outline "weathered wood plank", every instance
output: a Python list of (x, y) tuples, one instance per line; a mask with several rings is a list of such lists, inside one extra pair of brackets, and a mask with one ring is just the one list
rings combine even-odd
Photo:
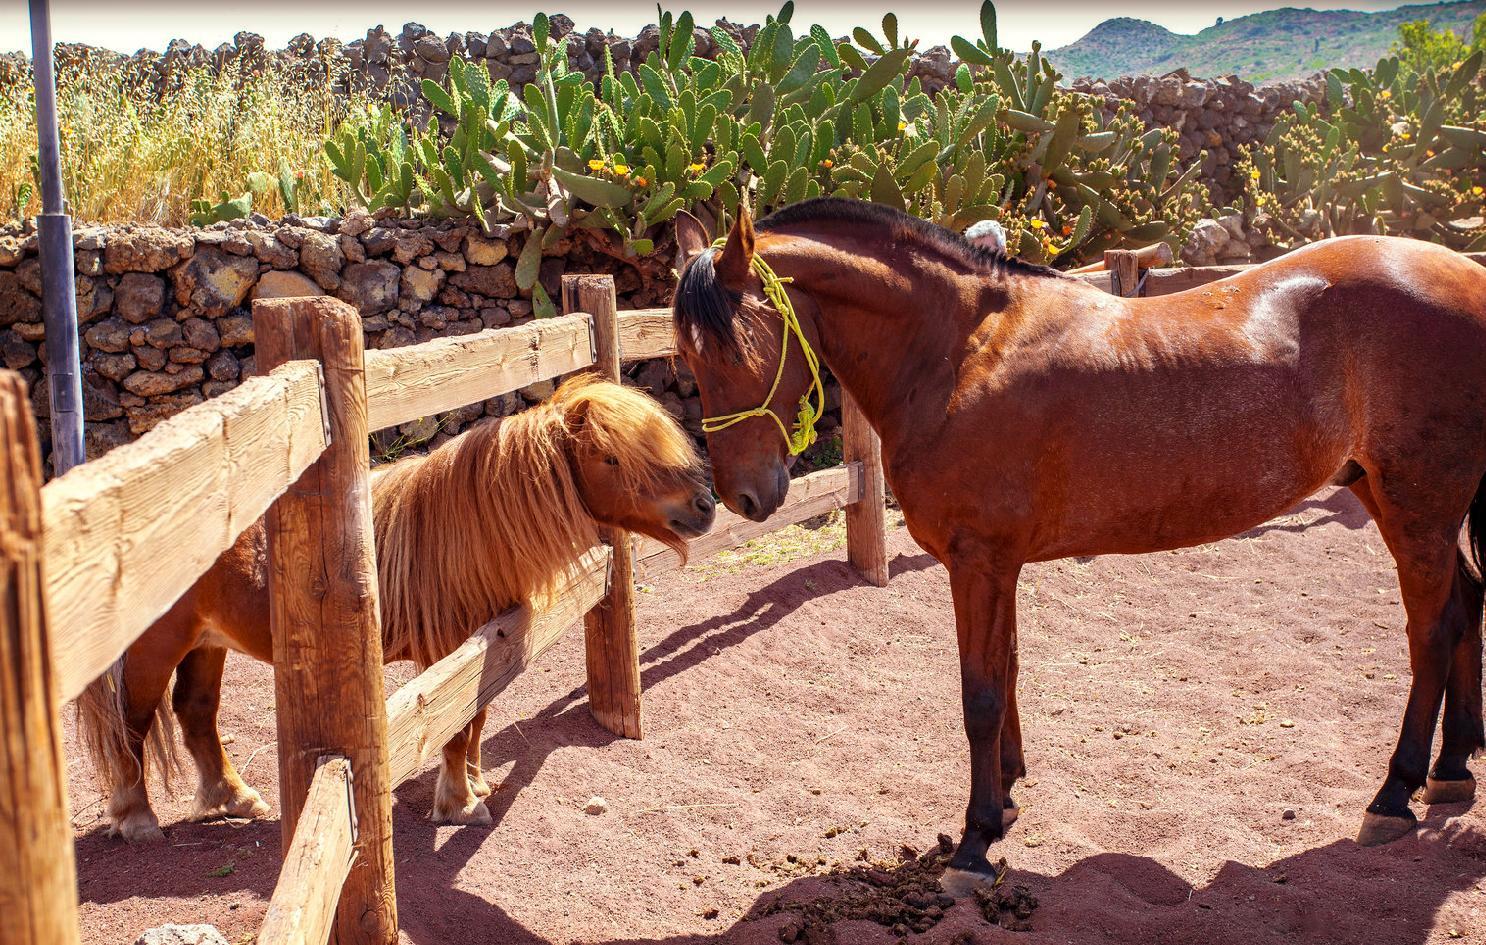
[(427, 761), (437, 757), (449, 739), (592, 608), (605, 595), (610, 553), (607, 547), (590, 550), (575, 570), (557, 583), (551, 609), (537, 610), (530, 606), (514, 608), (479, 629), (450, 655), (435, 663), (392, 695), (386, 709), (391, 781), (394, 787), (416, 774)]
[[(609, 588), (604, 598), (584, 616), (587, 688), (591, 715), (607, 730), (624, 738), (642, 738), (641, 689), (638, 640), (636, 635), (632, 546), (627, 533), (619, 529), (601, 528), (601, 540), (612, 549)], [(604, 275), (564, 275), (561, 284), (564, 312), (588, 312), (592, 320), (596, 369), (610, 381), (620, 382), (621, 343), (613, 276)]]
[(361, 321), (355, 309), (336, 298), (318, 297), (258, 300), (253, 307), (256, 351), (260, 364), (272, 366), (312, 357), (322, 364), (331, 445), (267, 511), (269, 610), (273, 642), (281, 819), (285, 849), (291, 848), (295, 829), (321, 756), (343, 755), (355, 770), (355, 803), (360, 824), (355, 863), (348, 874), (333, 923), (333, 940), (341, 945), (395, 945), (398, 938), (393, 863), (391, 797), (387, 763), (383, 660), (369, 483), (367, 410)]
[(668, 307), (618, 312), (618, 319), (621, 360), (627, 362), (655, 358), (674, 357), (677, 353), (671, 312)]
[(0, 370), (0, 917), (0, 940), (9, 945), (74, 945), (79, 941), (74, 853), (66, 793), (66, 768), (62, 756), (60, 720), (44, 580), (43, 520), (40, 493), (42, 478), (34, 421), (24, 381), (14, 372)]
[[(785, 503), (765, 522), (754, 522), (719, 507), (715, 524), (709, 533), (689, 542), (689, 552), (693, 561), (736, 546), (750, 539), (852, 504), (860, 497), (861, 466), (853, 463), (815, 472), (792, 481)], [(636, 560), (643, 574), (652, 575), (674, 569), (679, 563), (673, 551), (648, 537), (635, 536)]]
[(177, 600), (276, 496), (286, 490), (326, 447), (319, 369), (311, 362), (286, 365), (167, 420), (137, 440), (56, 478), (43, 489), (48, 595), (55, 632), (59, 698), (72, 699)]
[(312, 780), (292, 843), (286, 855), (257, 940), (258, 945), (323, 945), (329, 940), (336, 908), (354, 859), (354, 844), (357, 832), (351, 766), (344, 757), (330, 757), (322, 759)]
[(885, 487), (880, 440), (849, 394), (842, 390), (843, 439), (843, 457), (851, 468), (859, 470), (859, 500), (846, 505), (846, 521), (848, 560), (870, 584), (881, 587), (887, 585), (889, 578), (885, 526)]
[(488, 330), (469, 335), (441, 338), (408, 347), (366, 352), (365, 361), (370, 430), (374, 431), (494, 397), (540, 381), (582, 369), (594, 363), (588, 316), (580, 314), (534, 321), (518, 327)]

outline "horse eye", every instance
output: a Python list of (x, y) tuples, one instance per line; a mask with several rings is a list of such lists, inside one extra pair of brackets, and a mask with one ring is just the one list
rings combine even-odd
[(606, 465), (617, 467), (619, 463), (618, 459), (613, 456), (606, 456), (604, 460)]

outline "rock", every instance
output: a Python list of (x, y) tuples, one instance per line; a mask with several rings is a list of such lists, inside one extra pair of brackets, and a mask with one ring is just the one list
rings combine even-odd
[(132, 344), (130, 349), (136, 359), (140, 368), (146, 371), (160, 371), (166, 366), (168, 358), (164, 350), (140, 343), (141, 344)]
[(490, 298), (503, 299), (515, 298), (517, 291), (514, 269), (508, 262), (497, 265), (470, 265), (465, 272), (455, 273), (449, 277), (450, 285)]
[(222, 345), (226, 347), (234, 347), (254, 344), (254, 335), (251, 317), (244, 315), (233, 315), (218, 319), (216, 324)]
[(183, 388), (199, 384), (204, 378), (204, 371), (199, 365), (189, 365), (179, 373), (171, 374), (160, 371), (135, 371), (123, 380), (122, 385), (128, 391), (138, 396), (147, 398), (175, 392)]
[(94, 352), (87, 359), (87, 365), (104, 378), (116, 382), (120, 381), (136, 368), (137, 364), (136, 358), (131, 354), (127, 353), (119, 354), (102, 354)]
[(199, 318), (190, 318), (181, 323), (183, 338), (186, 345), (209, 353), (217, 351), (221, 346), (220, 332), (212, 322)]
[(110, 423), (85, 423), (84, 428), (85, 452), (89, 460), (97, 459), (111, 450), (132, 440), (128, 424), (122, 421)]
[(104, 267), (106, 272), (115, 274), (129, 272), (155, 272), (168, 269), (191, 257), (194, 244), (190, 234), (158, 227), (147, 226), (120, 230), (111, 234), (104, 249)]
[(188, 261), (172, 271), (176, 301), (180, 306), (193, 309), (203, 315), (222, 315), (239, 306), (257, 281), (258, 262), (253, 258), (232, 256), (214, 248), (206, 247), (201, 249)]
[(1287, 808), (1282, 812), (1282, 820), (1291, 821), (1296, 819), (1296, 810)]
[(0, 327), (22, 322), (40, 321), (42, 317), (42, 305), (40, 299), (33, 295), (23, 287), (20, 277), (14, 271), (0, 270)]
[(609, 811), (609, 804), (605, 799), (599, 796), (594, 796), (584, 805), (584, 812), (589, 815), (594, 816), (601, 815)]
[(363, 316), (379, 314), (394, 308), (397, 304), (401, 271), (399, 267), (389, 262), (377, 260), (348, 265), (341, 274), (342, 282), (336, 294), (338, 298), (355, 305)]
[(148, 322), (144, 329), (144, 341), (153, 347), (163, 350), (179, 344), (184, 340), (184, 335), (181, 325), (173, 319), (161, 318)]
[(340, 285), (340, 271), (345, 261), (338, 238), (312, 230), (302, 230), (297, 234), (301, 236), (300, 255), (300, 267), (312, 277), (320, 286), (328, 291), (334, 291)]
[(418, 267), (411, 267), (404, 270), (401, 277), (401, 293), (404, 298), (410, 298), (420, 302), (429, 302), (436, 296), (445, 278), (445, 273), (439, 269), (429, 270)]
[(296, 271), (282, 270), (273, 270), (263, 274), (252, 291), (252, 299), (267, 299), (324, 296), (326, 292), (312, 279)]
[(84, 334), (84, 341), (89, 348), (110, 353), (122, 353), (129, 350), (130, 326), (117, 317), (110, 317), (94, 324), (88, 328)]
[(33, 344), (24, 340), (13, 329), (2, 329), (0, 333), (0, 363), (12, 370), (18, 370), (35, 362), (37, 358), (37, 349)]
[(299, 255), (297, 251), (284, 243), (275, 233), (258, 230), (249, 230), (245, 235), (255, 257), (264, 264), (276, 269), (291, 269), (298, 265)]
[(146, 402), (126, 407), (125, 412), (131, 433), (137, 436), (147, 432), (163, 420), (203, 401), (202, 394), (194, 391), (171, 394), (167, 394), (155, 397)]
[(1218, 255), (1225, 249), (1231, 238), (1228, 229), (1215, 220), (1203, 219), (1197, 223), (1182, 250), (1182, 259), (1193, 266), (1206, 266), (1214, 264)]
[(123, 275), (115, 292), (114, 311), (128, 322), (142, 323), (160, 314), (165, 300), (165, 282), (159, 276), (143, 273), (131, 272)]
[(536, 382), (520, 389), (518, 393), (529, 403), (534, 404), (542, 402), (551, 397), (555, 390), (554, 382), (549, 379)]
[(230, 351), (220, 350), (208, 360), (206, 367), (207, 372), (214, 381), (224, 382), (237, 380), (240, 372), (240, 365), (237, 358)]
[(479, 266), (493, 266), (505, 259), (509, 252), (508, 248), (505, 242), (501, 240), (492, 240), (475, 233), (471, 233), (466, 240), (464, 255), (469, 264)]

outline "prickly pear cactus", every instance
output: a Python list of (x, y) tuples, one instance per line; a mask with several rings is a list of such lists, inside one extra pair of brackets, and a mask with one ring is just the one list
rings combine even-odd
[(1424, 238), (1462, 250), (1486, 250), (1486, 72), (1481, 51), (1448, 69), (1422, 75), (1392, 57), (1381, 60), (1373, 70), (1333, 70), (1327, 77), (1328, 91), (1325, 109), (1296, 103), (1293, 114), (1277, 122), (1265, 142), (1249, 150), (1240, 162), (1250, 211), (1281, 245), (1296, 245), (1315, 239), (1351, 233), (1383, 233)]

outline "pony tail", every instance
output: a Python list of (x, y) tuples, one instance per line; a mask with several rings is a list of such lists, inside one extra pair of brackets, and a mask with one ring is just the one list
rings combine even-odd
[[(145, 774), (131, 749), (125, 709), (124, 656), (83, 690), (76, 700), (77, 726), (86, 753), (103, 788), (111, 790), (138, 783)], [(155, 718), (144, 747), (145, 767), (153, 767), (168, 789), (183, 768), (176, 746), (174, 717), (168, 707), (168, 687), (154, 713)]]

